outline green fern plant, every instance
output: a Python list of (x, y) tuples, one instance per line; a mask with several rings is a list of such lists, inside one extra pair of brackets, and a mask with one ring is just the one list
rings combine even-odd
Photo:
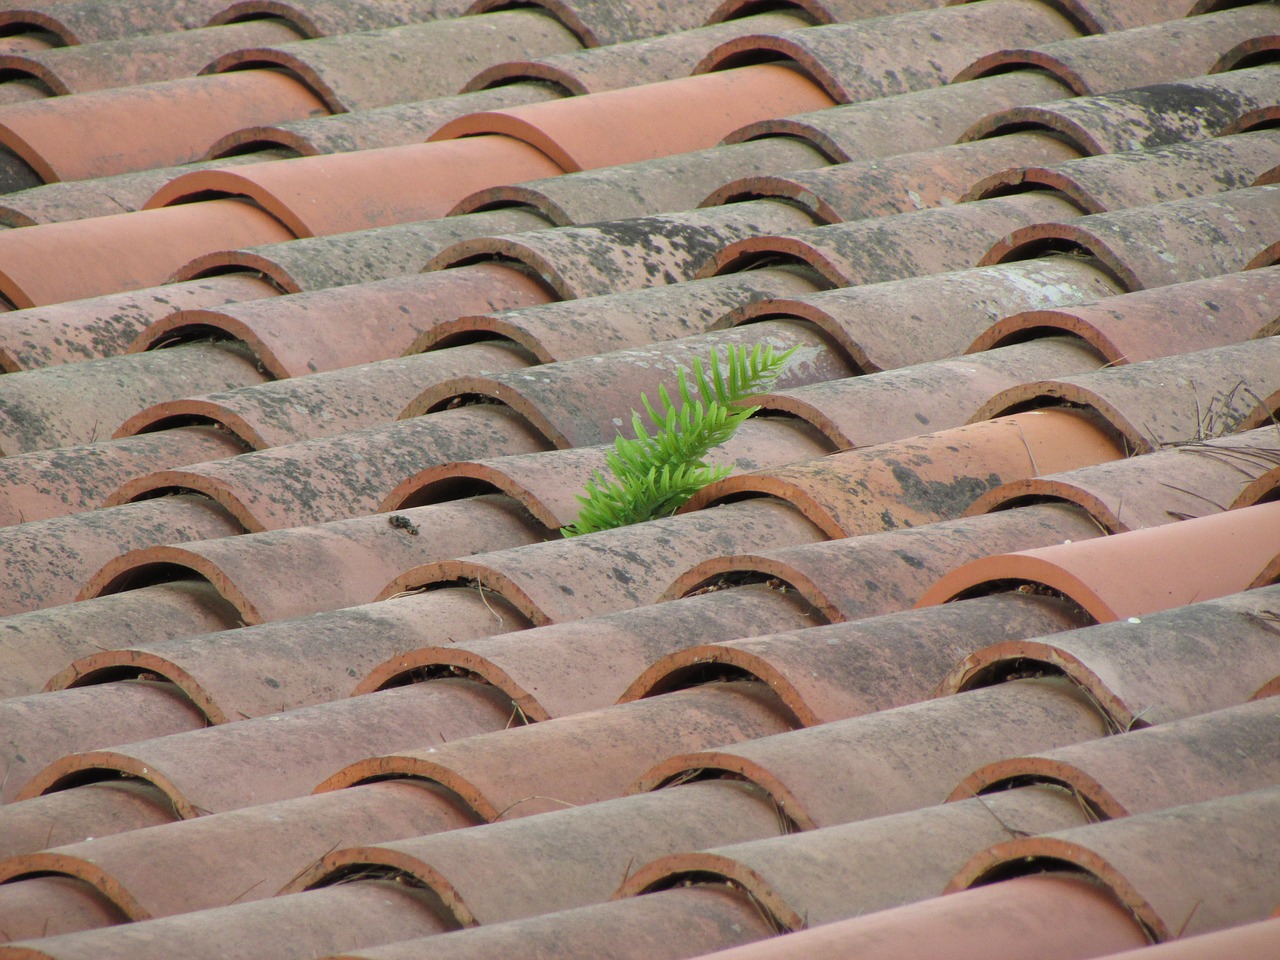
[(796, 348), (778, 354), (772, 346), (740, 347), (730, 346), (724, 363), (713, 350), (708, 368), (699, 358), (694, 360), (692, 382), (682, 369), (678, 376), (679, 407), (673, 401), (665, 386), (658, 386), (658, 409), (642, 393), (641, 402), (650, 422), (648, 427), (638, 412), (631, 411), (635, 439), (618, 436), (606, 460), (612, 479), (597, 471), (577, 498), (582, 506), (577, 520), (560, 531), (567, 537), (623, 526), (672, 514), (701, 488), (729, 474), (729, 467), (707, 465), (703, 460), (713, 448), (726, 442), (743, 422), (760, 408), (740, 405), (744, 399), (769, 389)]

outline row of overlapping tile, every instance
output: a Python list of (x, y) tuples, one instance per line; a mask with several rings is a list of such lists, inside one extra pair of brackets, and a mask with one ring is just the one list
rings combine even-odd
[[(743, 952), (901, 956), (923, 936), (977, 956), (1091, 956), (1222, 929), (1171, 949), (1275, 950), (1277, 882), (1276, 615), (1279, 361), (1273, 344), (1280, 68), (1269, 65), (1280, 9), (1169, 2), (989, 0), (941, 10), (926, 2), (755, 4), (363, 4), (56, 4), (11, 17), (0, 132), (9, 151), (0, 283), (15, 310), (0, 317), (5, 588), (0, 923), (12, 957), (426, 955), (693, 956), (812, 926)], [(726, 343), (799, 348), (780, 385), (719, 457), (744, 471), (705, 490), (681, 516), (567, 541), (556, 535), (636, 399)]]

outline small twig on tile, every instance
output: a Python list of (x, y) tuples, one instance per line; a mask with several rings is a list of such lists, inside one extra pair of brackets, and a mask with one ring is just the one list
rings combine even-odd
[(990, 806), (981, 794), (975, 794), (974, 798), (979, 804), (999, 825), (1003, 829), (1013, 838), (1018, 839), (1031, 836), (1029, 832), (1014, 828), (1004, 821)]
[(476, 580), (476, 588), (485, 607), (489, 612), (497, 621), (500, 629), (505, 626), (504, 618), (491, 607), (485, 595), (485, 590), (482, 584)]
[(311, 869), (323, 862), (325, 858), (338, 848), (340, 841), (336, 841), (319, 857), (307, 864), (290, 878), (286, 884), (282, 886), (281, 890), (291, 885), (295, 882)]
[(1198, 899), (1191, 909), (1187, 916), (1174, 937), (1175, 940), (1181, 940), (1190, 923), (1194, 916), (1203, 902), (1203, 900)]
[(573, 808), (578, 806), (577, 804), (552, 797), (540, 795), (532, 795), (513, 802), (499, 812), (494, 818), (494, 822), (501, 820), (510, 810), (522, 804), (535, 800), (541, 800), (553, 803), (559, 804), (566, 808)]
[(1033, 476), (1038, 477), (1041, 475), (1032, 450), (1023, 430), (1020, 424), (1014, 424), (1017, 428), (1032, 467)]
[(1144, 716), (1153, 710), (1156, 705), (1152, 704), (1144, 708), (1132, 717), (1126, 726), (1125, 732), (1131, 732)]
[(529, 725), (530, 722), (519, 704), (513, 701), (512, 703), (513, 709), (511, 714), (504, 729), (510, 729), (517, 716), (520, 718), (522, 725)]
[(256, 887), (265, 882), (265, 879), (259, 879), (244, 890), (238, 895), (226, 904), (228, 906), (235, 904)]
[(1070, 789), (1078, 807), (1084, 815), (1087, 821), (1091, 823), (1101, 822), (1103, 818), (1097, 809), (1089, 802), (1075, 785), (1071, 785)]
[(1207, 503), (1221, 511), (1225, 511), (1227, 508), (1208, 497), (1197, 493), (1193, 491), (1167, 482), (1161, 481), (1161, 485)]
[(619, 887), (625, 885), (629, 878), (635, 858), (633, 854), (628, 861), (621, 881)]

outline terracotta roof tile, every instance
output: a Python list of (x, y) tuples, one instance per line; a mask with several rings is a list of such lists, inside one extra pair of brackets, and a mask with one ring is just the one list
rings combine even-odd
[(214, 139), (239, 127), (323, 114), (328, 109), (302, 85), (283, 74), (265, 70), (251, 70), (219, 76), (176, 80), (4, 106), (0, 121), (0, 141), (46, 182), (86, 179), (179, 164), (201, 158)]
[(300, 35), (286, 23), (273, 20), (257, 20), (214, 29), (191, 30), (45, 50), (11, 51), (0, 56), (9, 83), (20, 79), (39, 84), (50, 95), (63, 95), (163, 81), (194, 75), (211, 60), (220, 55), (243, 46), (297, 40)]
[[(439, 312), (458, 315), (546, 302), (551, 297), (543, 285), (519, 271), (495, 264), (478, 264), (451, 271), (399, 277), (372, 283), (330, 288), (224, 306), (220, 309), (189, 310), (173, 313), (140, 333), (128, 348), (135, 353), (216, 335), (246, 344), (257, 362), (272, 377), (285, 378), (333, 370), (401, 355)], [(378, 329), (353, 327), (349, 318), (354, 314), (378, 320)], [(103, 364), (105, 370), (119, 365), (114, 357)]]
[[(1280, 890), (1265, 863), (1276, 838), (1265, 826), (1280, 801), (1280, 791), (1274, 787), (1031, 838), (1004, 842), (973, 858), (953, 879), (950, 889), (964, 889), (984, 878), (1025, 872), (1046, 855), (1065, 866), (1074, 867), (1099, 881), (1157, 942), (1267, 918), (1272, 911)], [(1011, 862), (1015, 857), (1022, 861), (1018, 867)]]
[[(10, 581), (0, 610), (4, 616), (74, 601), (91, 574), (110, 560), (129, 551), (164, 543), (209, 539), (240, 533), (241, 527), (208, 500), (179, 496), (153, 499), (104, 511), (89, 511), (69, 517), (58, 517), (0, 528), (0, 546)], [(30, 690), (37, 689), (47, 677), (30, 677)], [(16, 683), (23, 672), (15, 667), (9, 677)], [(10, 695), (27, 691), (15, 686), (9, 689)]]
[(1072, 204), (1052, 194), (1026, 193), (901, 214), (816, 227), (795, 235), (757, 236), (724, 246), (700, 272), (701, 277), (748, 267), (756, 262), (778, 257), (807, 265), (823, 276), (832, 286), (848, 287), (958, 270), (977, 264), (994, 243), (1018, 230), (1048, 230), (1045, 224), (1068, 223), (1079, 214)]
[(321, 237), (297, 239), (238, 249), (226, 249), (198, 257), (174, 272), (177, 280), (218, 277), (229, 269), (268, 276), (279, 292), (294, 293), (386, 279), (420, 272), (432, 256), (456, 242), (472, 237), (548, 227), (547, 220), (527, 209), (505, 208), (466, 216), (420, 221)]
[[(120, 424), (142, 405), (181, 397), (194, 391), (226, 389), (265, 381), (253, 355), (234, 346), (229, 348), (211, 343), (196, 345), (179, 353), (158, 353), (146, 356), (89, 361), (12, 375), (0, 379), (0, 454), (9, 455), (85, 443), (114, 435)], [(76, 400), (91, 394), (99, 398), (92, 408), (82, 407)]]
[(0, 364), (8, 373), (123, 353), (136, 335), (149, 324), (177, 309), (207, 307), (272, 295), (276, 292), (270, 285), (251, 275), (230, 275), (101, 297), (91, 302), (73, 301), (11, 312), (0, 317)]
[[(696, 770), (702, 779), (744, 779), (767, 792), (794, 823), (804, 830), (917, 808), (938, 801), (969, 770), (1020, 749), (1017, 743), (1036, 743), (1035, 749), (1049, 749), (1102, 735), (1102, 719), (1086, 699), (1057, 680), (1017, 680), (994, 687), (878, 712), (784, 734), (745, 741), (731, 747), (673, 756), (650, 769), (637, 781), (635, 789), (656, 789)], [(1016, 714), (1018, 723), (1001, 722)]]
[(238, 439), (212, 427), (198, 425), (152, 434), (140, 439), (110, 440), (7, 457), (0, 461), (0, 474), (3, 478), (3, 493), (0, 497), (0, 518), (5, 526), (66, 515), (84, 510), (89, 504), (102, 503), (124, 481), (153, 469), (184, 464), (202, 463), (213, 458), (235, 456), (246, 449)]
[[(979, 5), (919, 11), (888, 17), (772, 34), (752, 35), (727, 41), (703, 58), (698, 70), (722, 69), (769, 54), (795, 61), (838, 102), (847, 103), (901, 94), (943, 85), (975, 58), (1006, 46), (1073, 37), (1080, 31), (1064, 16), (1037, 0), (997, 0)], [(964, 45), (951, 44), (947, 37), (964, 35)]]
[(991, 325), (971, 346), (970, 351), (985, 350), (1001, 344), (1014, 343), (1026, 337), (1060, 332), (1081, 338), (1112, 363), (1136, 362), (1179, 352), (1190, 352), (1250, 338), (1273, 329), (1268, 290), (1280, 275), (1272, 266), (1246, 271), (1129, 293), (1095, 302), (1083, 302), (1067, 308), (1037, 309), (1012, 314)]
[[(1086, 259), (1051, 255), (989, 267), (956, 270), (782, 298), (745, 303), (722, 317), (717, 325), (753, 323), (770, 316), (792, 317), (815, 325), (843, 347), (860, 369), (867, 372), (885, 371), (955, 356), (967, 342), (1003, 317), (1039, 307), (1048, 309), (1110, 295), (1120, 289), (1106, 274)], [(886, 310), (906, 308), (905, 321), (890, 327), (878, 322)], [(844, 253), (843, 237), (835, 237), (834, 250)], [(877, 224), (873, 220), (862, 233), (875, 235)], [(850, 245), (854, 257), (859, 251)]]
[[(1106, 713), (1117, 730), (1125, 730), (1189, 717), (1246, 701), (1276, 669), (1270, 606), (1276, 598), (1275, 590), (1256, 590), (1137, 617), (1060, 634), (1031, 643), (996, 644), (961, 661), (938, 689), (942, 694), (997, 680), (1018, 659), (1048, 664), (1080, 685)], [(1239, 645), (1233, 653), (1234, 670), (1213, 669), (1221, 654), (1214, 639), (1228, 628)], [(1181, 652), (1177, 660), (1166, 655), (1171, 642), (1178, 642)]]
[(778, 578), (797, 591), (831, 620), (851, 619), (896, 611), (912, 605), (939, 576), (967, 561), (1006, 549), (1021, 549), (1102, 535), (1099, 525), (1082, 512), (1060, 504), (1048, 503), (925, 526), (806, 545), (758, 551), (748, 555), (725, 555), (688, 568), (670, 585), (663, 599), (680, 597), (719, 581), (723, 576), (747, 574), (767, 578)]
[(1015, 415), (776, 468), (736, 475), (708, 485), (695, 494), (684, 509), (700, 509), (747, 495), (774, 497), (793, 505), (831, 537), (849, 537), (955, 518), (992, 487), (1037, 474), (1115, 459), (1124, 454), (1124, 447), (1104, 423), (1063, 409)]
[(782, 939), (768, 940), (710, 955), (719, 960), (756, 960), (763, 957), (835, 960), (853, 950), (868, 960), (889, 960), (905, 938), (926, 950), (946, 951), (965, 960), (984, 958), (1012, 960), (1030, 948), (1039, 957), (1056, 960), (1140, 947), (1149, 942), (1130, 914), (1090, 881), (1071, 874), (1059, 873), (1047, 876), (1030, 876), (948, 897), (937, 898), (807, 930)]
[[(1280, 946), (1280, 920), (1272, 919), (1234, 927), (1221, 931), (1187, 938), (1141, 949), (1142, 956), (1154, 960), (1208, 960), (1213, 957), (1228, 955), (1244, 960), (1264, 960)], [(1135, 960), (1139, 951), (1108, 954), (1114, 960)]]
[(1257, 484), (1274, 485), (1276, 468), (1274, 428), (1261, 428), (1218, 438), (1177, 443), (1146, 456), (1129, 458), (1010, 483), (980, 496), (969, 508), (970, 515), (1048, 499), (1059, 500), (1079, 506), (1110, 533), (1139, 529), (1210, 514), (1255, 502), (1258, 497), (1245, 498)]
[(1211, 73), (1219, 58), (1242, 42), (1271, 32), (1276, 26), (1277, 11), (1264, 3), (1182, 19), (1173, 18), (1160, 23), (1103, 34), (1060, 41), (1026, 49), (1006, 49), (977, 60), (953, 79), (962, 80), (994, 76), (1013, 67), (1046, 71), (1068, 83), (1078, 95), (1097, 94)]
[(418, 143), (427, 139), (444, 125), (474, 110), (492, 110), (556, 99), (562, 95), (551, 87), (531, 83), (517, 83), (489, 90), (400, 103), (332, 115), (273, 124), (242, 127), (213, 142), (205, 154), (223, 164), (244, 151), (253, 151), (251, 157), (273, 147), (301, 156), (372, 149)]
[[(455, 94), (475, 72), (513, 56), (544, 55), (579, 49), (579, 41), (555, 19), (533, 11), (516, 9), (475, 17), (457, 17), (375, 31), (349, 33), (298, 44), (244, 47), (209, 62), (205, 73), (259, 72), (270, 65), (298, 79), (324, 102), (331, 113), (361, 110)], [(418, 69), (423, 60), (430, 60), (431, 71)]]
[(715, 47), (728, 39), (760, 30), (788, 30), (807, 26), (807, 20), (796, 11), (784, 8), (705, 26), (697, 26), (644, 39), (593, 47), (583, 51), (545, 55), (537, 58), (509, 60), (481, 71), (465, 85), (464, 90), (472, 91), (525, 81), (551, 85), (570, 95), (579, 95), (623, 88), (649, 82), (674, 79), (691, 74), (701, 59)]

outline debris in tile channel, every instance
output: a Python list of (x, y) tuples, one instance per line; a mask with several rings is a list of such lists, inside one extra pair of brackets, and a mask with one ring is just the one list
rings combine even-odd
[[(1280, 3), (1201, 0), (686, 0), (174, 0), (50, 0), (0, 11), (0, 960), (575, 958), (1268, 958), (1280, 955), (1280, 352), (1275, 345), (1280, 282)], [(646, 468), (659, 489), (685, 461), (709, 481), (673, 513), (572, 537), (587, 484), (601, 481), (645, 396), (674, 417)], [(790, 359), (718, 447), (692, 450), (672, 404), (697, 363), (760, 349)]]

